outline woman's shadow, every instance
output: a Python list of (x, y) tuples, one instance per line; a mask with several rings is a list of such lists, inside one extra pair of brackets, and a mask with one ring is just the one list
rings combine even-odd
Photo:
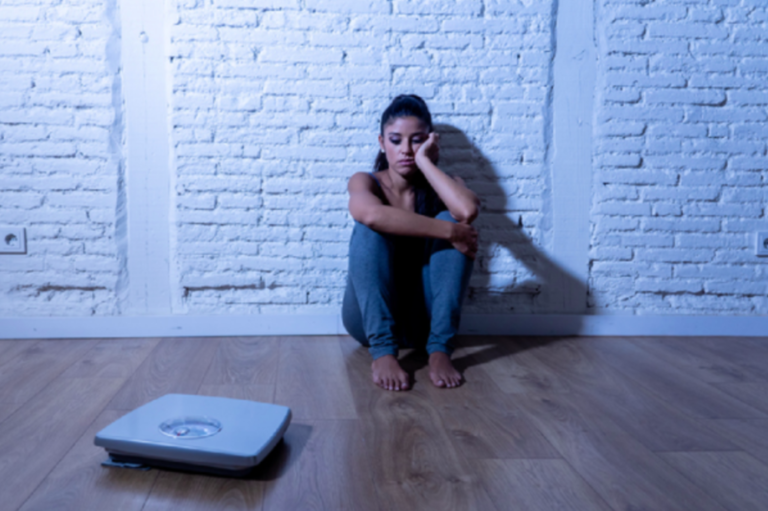
[[(568, 336), (578, 335), (582, 326), (582, 314), (586, 313), (587, 285), (559, 265), (534, 243), (532, 236), (538, 235), (539, 241), (543, 239), (542, 225), (552, 213), (546, 202), (523, 199), (516, 205), (513, 198), (525, 191), (519, 185), (520, 178), (512, 171), (509, 176), (501, 176), (494, 166), (461, 130), (451, 125), (439, 124), (434, 127), (440, 135), (440, 168), (450, 175), (460, 176), (481, 199), (480, 213), (473, 225), (478, 229), (480, 242), (469, 289), (464, 301), (462, 315), (478, 315), (479, 321), (483, 322), (482, 314), (502, 314), (517, 315), (524, 321), (526, 315), (553, 315), (552, 321), (558, 321), (558, 325), (549, 325), (549, 330), (569, 333), (565, 335), (544, 337), (476, 336), (460, 336), (456, 346), (469, 348), (468, 354), (453, 359), (455, 367), (462, 372), (473, 366), (526, 349), (551, 343)], [(424, 364), (423, 354), (411, 352), (400, 363), (411, 375)], [(551, 182), (544, 167), (539, 177), (526, 172), (527, 182), (541, 184)], [(523, 166), (524, 160), (521, 152), (519, 163)]]

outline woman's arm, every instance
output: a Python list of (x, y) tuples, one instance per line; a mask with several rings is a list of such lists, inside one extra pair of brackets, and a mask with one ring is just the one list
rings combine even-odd
[(349, 208), (352, 217), (359, 222), (377, 231), (398, 235), (428, 237), (449, 240), (451, 235), (450, 228), (451, 222), (439, 220), (383, 204), (381, 200), (376, 194), (376, 184), (373, 178), (368, 174), (360, 172), (353, 175), (350, 179), (348, 189), (350, 195)]
[(456, 220), (462, 223), (469, 224), (477, 217), (480, 202), (477, 196), (465, 186), (463, 181), (459, 178), (452, 179), (437, 167), (430, 158), (430, 154), (437, 154), (438, 148), (437, 144), (438, 136), (434, 131), (419, 149), (415, 157), (415, 162), (432, 187)]
[(383, 204), (376, 194), (376, 184), (373, 178), (368, 174), (360, 172), (353, 175), (349, 180), (348, 189), (350, 195), (349, 204), (349, 211), (354, 219), (375, 231), (397, 235), (420, 237), (428, 237), (446, 240), (450, 242), (461, 252), (474, 259), (477, 249), (477, 231), (471, 226), (464, 224), (458, 224), (429, 217)]

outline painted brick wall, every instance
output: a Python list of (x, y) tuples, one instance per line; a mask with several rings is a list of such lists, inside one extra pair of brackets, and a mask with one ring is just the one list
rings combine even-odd
[(115, 24), (115, 4), (98, 0), (5, 0), (0, 3), (0, 224), (27, 227), (28, 255), (0, 255), (0, 316), (25, 315), (72, 315), (113, 314), (118, 311), (116, 298), (121, 260), (117, 251), (115, 240), (120, 152), (119, 118), (113, 105), (118, 97), (119, 30)]
[(757, 0), (658, 0), (654, 2), (600, 0), (597, 18), (599, 48), (591, 250), (591, 305), (596, 311), (647, 314), (768, 314), (768, 274), (764, 261), (755, 257), (753, 232), (767, 228), (765, 203), (768, 196), (766, 142), (768, 135), (768, 13), (765, 2)]
[[(392, 95), (414, 91), (427, 99), (442, 133), (444, 170), (463, 176), (485, 202), (478, 220), (482, 241), (465, 312), (553, 312), (538, 287), (549, 261), (552, 207), (550, 170), (552, 103), (553, 5), (548, 2), (505, 0), (354, 1), (343, 0), (171, 0), (170, 9), (173, 181), (174, 313), (231, 314), (338, 312), (344, 285), (351, 220), (347, 212), (346, 181), (353, 172), (369, 170), (377, 148), (378, 117)], [(766, 228), (768, 61), (768, 11), (761, 0), (596, 0), (597, 84), (595, 91), (589, 309), (597, 313), (642, 314), (768, 314), (766, 261), (755, 257), (752, 234)], [(0, 9), (0, 224), (27, 227), (29, 254), (0, 257), (0, 315), (119, 315), (126, 288), (126, 211), (131, 199), (125, 196), (118, 0), (1, 0)]]
[(477, 223), (484, 241), (471, 286), (466, 311), (531, 310), (535, 308), (534, 262), (522, 263), (511, 254), (522, 254), (532, 241), (508, 235), (519, 222), (533, 241), (541, 240), (540, 225), (549, 188), (545, 165), (550, 84), (552, 6), (547, 2), (456, 0), (369, 2), (357, 0), (202, 0), (178, 1), (172, 32), (174, 153), (177, 172), (176, 194), (178, 289), (180, 307), (191, 313), (265, 313), (338, 311), (345, 286), (348, 244), (352, 223), (347, 210), (346, 180), (356, 171), (369, 171), (377, 151), (378, 119), (391, 98), (399, 93), (414, 92), (427, 99), (442, 136), (444, 170), (462, 176), (484, 200), (484, 211)]

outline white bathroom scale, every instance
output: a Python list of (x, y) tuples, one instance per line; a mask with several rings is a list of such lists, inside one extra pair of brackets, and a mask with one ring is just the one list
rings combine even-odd
[(104, 428), (95, 437), (95, 445), (105, 448), (111, 460), (104, 465), (124, 466), (135, 468), (148, 466), (235, 476), (246, 475), (268, 455), (281, 439), (291, 420), (291, 410), (284, 406), (230, 398), (175, 394), (167, 394), (136, 409)]

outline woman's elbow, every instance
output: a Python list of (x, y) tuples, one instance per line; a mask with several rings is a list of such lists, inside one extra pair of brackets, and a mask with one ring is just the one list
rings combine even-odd
[(473, 198), (473, 203), (468, 212), (467, 219), (467, 223), (470, 224), (476, 219), (479, 214), (479, 211), (481, 204), (480, 200), (475, 194)]
[(375, 208), (367, 208), (362, 211), (356, 211), (352, 215), (353, 219), (362, 224), (368, 227), (372, 227), (377, 221), (378, 217), (378, 213)]
[(479, 212), (477, 206), (473, 207), (467, 207), (462, 210), (455, 213), (451, 211), (451, 214), (459, 223), (470, 224), (475, 220)]

